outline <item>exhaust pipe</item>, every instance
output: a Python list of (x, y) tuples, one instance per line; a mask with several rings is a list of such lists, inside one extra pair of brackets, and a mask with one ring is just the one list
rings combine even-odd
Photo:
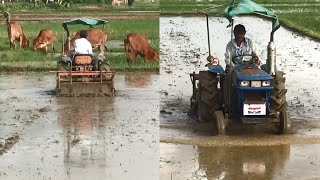
[(267, 69), (269, 74), (274, 75), (276, 71), (276, 47), (274, 43), (275, 42), (269, 42), (267, 49), (267, 63), (266, 61)]

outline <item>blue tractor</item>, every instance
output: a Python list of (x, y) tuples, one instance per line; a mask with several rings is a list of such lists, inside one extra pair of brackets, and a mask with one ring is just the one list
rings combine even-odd
[(257, 58), (250, 55), (243, 55), (242, 61), (237, 61), (235, 56), (232, 60), (235, 65), (233, 68), (226, 72), (218, 62), (207, 64), (209, 71), (200, 71), (199, 74), (190, 74), (191, 79), (193, 86), (193, 94), (191, 98), (191, 111), (197, 115), (200, 121), (209, 121), (213, 119), (215, 124), (215, 135), (224, 135), (231, 120), (238, 120), (245, 124), (264, 124), (273, 123), (276, 129), (279, 134), (291, 134), (292, 128), (290, 118), (286, 109), (287, 105), (286, 98), (286, 93), (284, 72), (276, 70), (276, 54), (273, 39), (274, 32), (280, 27), (277, 16), (267, 9), (249, 0), (241, 0), (238, 4), (231, 6), (227, 9), (227, 17), (230, 21), (231, 29), (233, 29), (233, 17), (237, 15), (245, 15), (256, 14), (263, 15), (272, 19), (273, 28), (270, 37), (270, 41), (268, 45), (268, 55), (266, 63), (260, 67), (256, 65), (254, 59)]

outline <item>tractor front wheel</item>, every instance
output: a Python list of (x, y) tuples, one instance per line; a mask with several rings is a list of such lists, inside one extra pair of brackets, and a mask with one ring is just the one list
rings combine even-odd
[(214, 114), (215, 130), (214, 134), (217, 135), (225, 135), (226, 133), (226, 129), (227, 123), (226, 125), (226, 120), (222, 111), (215, 111)]
[(286, 111), (281, 111), (279, 117), (280, 122), (279, 125), (279, 134), (290, 134), (292, 133), (292, 129), (290, 117), (288, 112), (285, 110)]

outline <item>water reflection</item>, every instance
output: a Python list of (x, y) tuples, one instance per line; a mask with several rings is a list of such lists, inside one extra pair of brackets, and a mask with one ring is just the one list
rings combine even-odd
[(3, 102), (0, 106), (1, 136), (5, 138), (12, 137), (17, 131), (21, 138), (17, 144), (1, 157), (0, 179), (24, 179), (28, 177), (35, 179), (118, 179), (131, 179), (148, 180), (159, 179), (159, 126), (158, 122), (159, 112), (159, 98), (157, 85), (159, 77), (156, 73), (152, 77), (151, 85), (146, 88), (128, 88), (125, 81), (125, 75), (118, 73), (115, 78), (115, 88), (124, 95), (113, 97), (83, 98), (75, 97), (57, 97), (49, 93), (55, 89), (55, 75), (48, 75), (26, 76), (21, 77), (16, 75), (1, 77), (1, 93), (0, 98)]
[(138, 88), (146, 88), (151, 85), (153, 80), (152, 76), (156, 75), (153, 73), (149, 73), (143, 72), (145, 73), (126, 73), (125, 76), (125, 82), (127, 87)]
[(198, 147), (199, 158), (199, 162), (200, 168), (204, 170), (208, 179), (228, 179), (232, 178), (239, 179), (248, 179), (252, 178), (257, 179), (272, 179), (273, 174), (280, 172), (283, 168), (290, 155), (290, 145), (281, 145), (279, 146), (247, 147), (214, 147), (216, 148), (208, 147)]
[(283, 171), (284, 167), (290, 156), (290, 145), (266, 146), (225, 147), (206, 147), (200, 146), (178, 145), (161, 144), (161, 179), (186, 179), (210, 179), (208, 180), (218, 179), (273, 179), (274, 175)]
[(63, 127), (64, 147), (64, 157), (65, 167), (76, 166), (80, 166), (82, 167), (95, 164), (105, 166), (106, 152), (106, 126), (105, 126), (108, 114), (111, 114), (114, 108), (114, 98), (58, 98), (57, 101), (58, 105), (62, 108), (58, 113), (58, 119), (59, 125)]

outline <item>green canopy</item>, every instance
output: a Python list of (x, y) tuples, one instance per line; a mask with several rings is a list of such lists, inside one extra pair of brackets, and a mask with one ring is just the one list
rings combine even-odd
[(273, 21), (273, 32), (277, 30), (280, 26), (280, 24), (278, 18), (273, 12), (266, 8), (250, 0), (239, 0), (239, 3), (235, 5), (234, 0), (233, 0), (231, 4), (225, 9), (226, 16), (229, 20), (230, 21), (234, 16), (241, 15), (245, 15), (256, 14), (265, 16), (272, 19)]
[(100, 19), (92, 18), (74, 18), (76, 19), (72, 19), (68, 21), (63, 22), (62, 27), (63, 25), (63, 27), (67, 32), (69, 37), (69, 34), (68, 25), (78, 25), (76, 24), (89, 25), (91, 27), (98, 25), (103, 25), (109, 22), (109, 21), (104, 20)]

